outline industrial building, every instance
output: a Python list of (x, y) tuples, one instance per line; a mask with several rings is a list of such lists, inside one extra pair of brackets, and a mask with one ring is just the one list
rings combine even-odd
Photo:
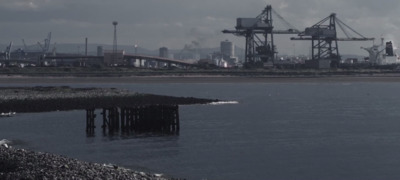
[(124, 59), (125, 52), (124, 50), (120, 50), (114, 51), (115, 50), (109, 51), (111, 50), (105, 50), (104, 53), (104, 64), (107, 66), (123, 66), (127, 65), (127, 63)]
[(97, 56), (103, 56), (104, 54), (103, 50), (103, 46), (97, 46)]
[(225, 60), (228, 64), (228, 66), (236, 66), (238, 63), (238, 59), (235, 55), (235, 47), (233, 42), (226, 40), (220, 43), (221, 54), (222, 60)]
[(161, 47), (159, 50), (159, 57), (168, 58), (169, 58), (169, 53), (168, 48), (164, 47)]
[(221, 54), (225, 57), (229, 57), (227, 58), (233, 57), (235, 56), (234, 45), (234, 43), (227, 40), (223, 41), (220, 44)]

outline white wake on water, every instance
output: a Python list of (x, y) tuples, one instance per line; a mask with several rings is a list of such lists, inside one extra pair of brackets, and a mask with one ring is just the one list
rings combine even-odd
[(12, 142), (6, 139), (2, 139), (1, 141), (0, 139), (0, 146), (3, 146), (7, 148), (9, 147), (8, 144)]
[(237, 101), (220, 101), (218, 102), (213, 102), (208, 104), (211, 105), (220, 105), (235, 104), (239, 104), (239, 102)]

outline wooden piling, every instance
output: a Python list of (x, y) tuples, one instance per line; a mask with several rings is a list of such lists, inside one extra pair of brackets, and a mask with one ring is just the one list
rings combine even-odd
[(124, 108), (120, 108), (121, 113), (120, 114), (121, 119), (120, 117), (121, 121), (121, 130), (124, 131), (126, 130), (126, 114), (125, 110), (127, 109)]
[(103, 115), (103, 123), (102, 128), (104, 133), (106, 131), (107, 123), (108, 123), (107, 120), (107, 111), (104, 107), (101, 114)]
[[(179, 118), (179, 105), (150, 105), (148, 106), (126, 107), (119, 108), (117, 107), (107, 108), (103, 108), (102, 114), (103, 116), (103, 123), (102, 127), (104, 132), (108, 131), (110, 133), (117, 132), (121, 129), (123, 133), (135, 132), (133, 133), (146, 133), (151, 132), (151, 133), (174, 134), (178, 134), (180, 129)], [(94, 116), (94, 110), (87, 110), (87, 129), (89, 132), (91, 126), (94, 126), (94, 120), (92, 120), (92, 113)]]
[(175, 105), (175, 110), (174, 108), (175, 112), (175, 120), (176, 132), (178, 132), (179, 134), (180, 128), (180, 123), (179, 110), (179, 106), (177, 105)]
[(95, 116), (96, 118), (95, 112), (94, 114), (95, 109), (86, 109), (86, 132), (89, 134), (94, 134), (95, 124)]

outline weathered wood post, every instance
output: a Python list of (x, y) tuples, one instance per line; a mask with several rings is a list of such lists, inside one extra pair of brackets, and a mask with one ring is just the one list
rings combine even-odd
[(102, 127), (104, 133), (106, 131), (107, 123), (108, 123), (107, 118), (107, 109), (103, 108), (102, 113), (101, 113), (103, 116), (103, 122)]
[(108, 119), (108, 129), (110, 133), (114, 132), (114, 127), (115, 123), (114, 120), (115, 122), (114, 117), (114, 113), (112, 109), (113, 108), (109, 108), (107, 109), (108, 113), (108, 117), (107, 115)]
[(126, 111), (127, 115), (127, 118), (126, 116), (127, 120), (127, 130), (130, 131), (132, 130), (132, 126), (133, 122), (132, 123), (133, 119), (133, 108), (127, 108), (127, 113)]
[(174, 108), (175, 112), (175, 118), (176, 132), (179, 133), (180, 129), (180, 125), (179, 110), (179, 106), (177, 105), (175, 105), (175, 110)]
[[(180, 127), (179, 110), (179, 105), (149, 105), (145, 106), (126, 107), (120, 108), (116, 107), (110, 108), (103, 108), (102, 114), (103, 118), (103, 123), (102, 127), (104, 132), (105, 132), (107, 128), (109, 133), (118, 132), (121, 128), (123, 132), (127, 133), (130, 132), (140, 133), (147, 132), (159, 133), (172, 134), (179, 134)], [(87, 109), (87, 131), (90, 132), (91, 128), (89, 127), (94, 127), (94, 116), (95, 118), (94, 110)]]
[(121, 121), (121, 127), (122, 131), (126, 131), (126, 108), (120, 108), (121, 110), (121, 114), (120, 112), (121, 119), (120, 117)]
[(137, 131), (137, 127), (139, 123), (140, 115), (140, 107), (136, 107), (132, 110), (134, 110), (134, 116), (133, 120), (132, 129), (133, 131)]
[(115, 114), (114, 113), (115, 123), (115, 130), (118, 131), (119, 131), (120, 127), (120, 116), (119, 109), (118, 107), (114, 107), (113, 109)]
[(94, 114), (95, 109), (86, 109), (86, 132), (89, 134), (94, 134), (95, 124), (95, 116), (96, 118), (95, 112)]
[(132, 117), (131, 112), (132, 114), (131, 108), (126, 108), (126, 113), (125, 111), (126, 115), (126, 130), (129, 131), (130, 131), (131, 127), (131, 115)]

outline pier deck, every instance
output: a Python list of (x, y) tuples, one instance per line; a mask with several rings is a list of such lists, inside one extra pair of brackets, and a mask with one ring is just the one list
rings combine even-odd
[(203, 104), (217, 101), (218, 100), (203, 99), (188, 97), (176, 97), (147, 94), (141, 94), (125, 90), (110, 88), (72, 88), (65, 86), (59, 87), (4, 87), (0, 88), (0, 112), (15, 112), (19, 113), (36, 112), (64, 111), (75, 110), (86, 110), (86, 132), (89, 134), (94, 134), (96, 113), (95, 109), (102, 109), (103, 122), (102, 127), (103, 131), (111, 133), (121, 130), (125, 132), (156, 132), (172, 134), (179, 134), (179, 105), (196, 104)]
[(62, 111), (74, 110), (95, 109), (114, 107), (130, 107), (154, 105), (178, 105), (199, 104), (203, 104), (218, 101), (216, 100), (195, 98), (193, 97), (177, 97), (138, 93), (126, 90), (122, 90), (113, 88), (71, 88), (66, 86), (54, 87), (0, 87), (0, 112), (39, 112)]

